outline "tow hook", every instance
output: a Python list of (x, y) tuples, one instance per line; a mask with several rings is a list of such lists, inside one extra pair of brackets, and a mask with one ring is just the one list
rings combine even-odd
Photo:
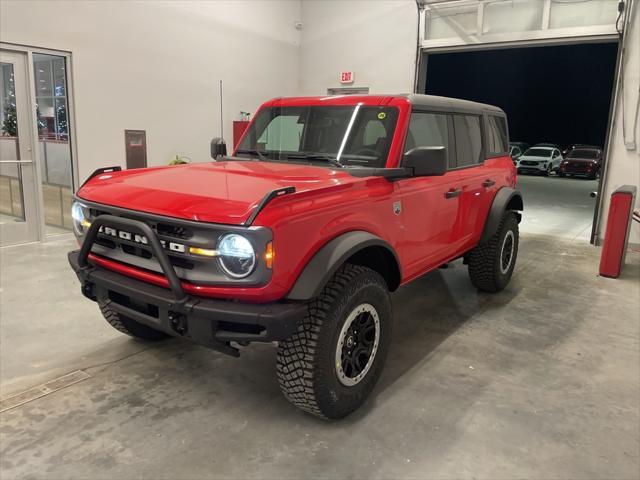
[(86, 282), (82, 285), (81, 290), (82, 294), (87, 298), (93, 301), (96, 301), (97, 297), (94, 291), (94, 287), (93, 283), (89, 282)]
[(169, 312), (168, 316), (170, 325), (173, 330), (180, 335), (183, 336), (187, 333), (188, 325), (185, 317), (178, 313), (173, 312)]

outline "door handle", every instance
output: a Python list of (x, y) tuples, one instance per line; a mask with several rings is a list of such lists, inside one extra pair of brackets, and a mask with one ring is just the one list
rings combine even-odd
[(491, 179), (486, 179), (482, 184), (483, 187), (488, 188), (494, 185), (495, 185), (495, 181), (494, 181)]
[(34, 162), (31, 160), (0, 160), (0, 163), (9, 163), (26, 164), (30, 164)]
[(461, 189), (459, 188), (455, 189), (452, 189), (446, 192), (445, 194), (445, 198), (448, 199), (449, 199), (457, 197), (461, 194)]

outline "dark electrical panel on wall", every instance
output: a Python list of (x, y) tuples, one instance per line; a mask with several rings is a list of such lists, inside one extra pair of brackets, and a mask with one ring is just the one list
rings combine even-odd
[(126, 169), (143, 168), (147, 167), (146, 131), (142, 130), (125, 130)]

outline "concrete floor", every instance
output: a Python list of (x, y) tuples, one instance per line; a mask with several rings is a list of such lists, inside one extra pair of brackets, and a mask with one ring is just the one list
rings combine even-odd
[(533, 233), (589, 242), (591, 234), (596, 199), (590, 197), (590, 193), (598, 190), (598, 181), (581, 178), (561, 178), (554, 175), (547, 177), (528, 175), (518, 175), (518, 188), (522, 191), (526, 212), (521, 229), (522, 233)]
[[(0, 478), (401, 478), (640, 478), (640, 252), (632, 251), (622, 278), (614, 280), (597, 277), (598, 250), (575, 236), (548, 236), (537, 233), (535, 207), (522, 225), (521, 250), (513, 282), (498, 295), (479, 294), (473, 289), (461, 264), (432, 273), (394, 293), (395, 331), (387, 365), (373, 398), (359, 411), (342, 422), (324, 422), (299, 412), (282, 398), (275, 379), (275, 350), (270, 344), (246, 347), (240, 360), (173, 339), (150, 346), (117, 334), (103, 321), (94, 304), (83, 299), (64, 257), (75, 241), (60, 237), (48, 243), (1, 249), (0, 384), (2, 398), (75, 370), (87, 371), (91, 378), (0, 414)], [(535, 188), (565, 188), (563, 179), (524, 178), (525, 201), (545, 197)], [(582, 220), (576, 216), (565, 228), (577, 228)]]

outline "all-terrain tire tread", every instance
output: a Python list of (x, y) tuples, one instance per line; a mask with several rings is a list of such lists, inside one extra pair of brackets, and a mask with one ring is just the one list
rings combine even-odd
[[(494, 293), (502, 289), (497, 282), (496, 261), (496, 257), (499, 253), (501, 236), (508, 214), (516, 218), (513, 212), (507, 211), (501, 220), (496, 232), (486, 244), (479, 245), (470, 252), (468, 256), (468, 270), (471, 282), (478, 289), (482, 291)], [(517, 234), (517, 219), (515, 225), (515, 230)]]
[(110, 308), (111, 301), (109, 300), (105, 302), (99, 302), (99, 307), (106, 321), (114, 328), (122, 333), (133, 336), (120, 320), (120, 315), (116, 312)]
[(101, 312), (108, 323), (114, 328), (122, 333), (135, 338), (151, 341), (161, 340), (168, 337), (168, 335), (162, 332), (152, 329), (127, 318), (123, 318), (120, 314), (111, 308), (111, 300), (98, 302)]
[(307, 314), (299, 321), (297, 331), (294, 335), (279, 343), (276, 368), (279, 384), (287, 400), (297, 407), (309, 413), (322, 418), (328, 418), (322, 412), (318, 404), (313, 382), (314, 370), (313, 361), (316, 355), (318, 335), (324, 323), (327, 313), (338, 297), (357, 276), (369, 270), (365, 267), (345, 263), (333, 276), (324, 288), (320, 296), (308, 303)]

